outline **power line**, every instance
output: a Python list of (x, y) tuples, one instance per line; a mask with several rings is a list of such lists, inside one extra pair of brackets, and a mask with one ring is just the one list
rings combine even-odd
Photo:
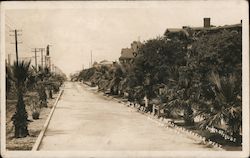
[[(14, 28), (10, 26), (11, 25), (5, 22), (5, 25), (11, 30), (16, 30)], [(25, 47), (26, 46), (28, 48), (33, 48), (27, 43), (23, 42), (22, 45), (23, 43)]]
[[(5, 20), (5, 25), (9, 28), (7, 29), (14, 30), (13, 27), (14, 29), (16, 25), (16, 27), (19, 26), (23, 26), (18, 24), (21, 24), (17, 22), (12, 20), (8, 15), (4, 16), (6, 17)], [(37, 57), (38, 57), (36, 53), (40, 50), (38, 49), (40, 49), (41, 53), (41, 64), (43, 67), (43, 63), (44, 61), (46, 66), (46, 55), (45, 58), (45, 62), (43, 58), (44, 57), (43, 54), (44, 48), (35, 48), (35, 59), (36, 69), (37, 67)], [(32, 36), (34, 37), (30, 39), (30, 38), (27, 40), (28, 39), (24, 40), (26, 39), (24, 37), (27, 37), (25, 36), (23, 36), (23, 40), (24, 41), (31, 41), (37, 39), (41, 41), (44, 41), (38, 36)], [(31, 48), (32, 50), (32, 46), (29, 43), (25, 42), (23, 42), (23, 47), (24, 46), (28, 48)], [(48, 63), (47, 64), (51, 65), (51, 58), (49, 55), (47, 58), (48, 62), (47, 60)], [(18, 50), (16, 51), (17, 53), (17, 59), (18, 57)], [(18, 42), (17, 43), (18, 45)]]
[[(13, 24), (11, 25), (15, 26), (23, 26), (19, 24), (21, 23), (19, 23), (16, 21), (15, 21), (8, 16), (9, 15), (5, 15), (6, 18), (4, 18), (8, 20), (10, 24), (9, 25)], [(24, 43), (24, 44), (27, 48), (31, 48), (33, 47), (29, 44), (25, 42)], [(23, 36), (23, 42), (24, 41), (27, 41), (27, 39), (25, 40), (24, 38), (27, 36)], [(35, 37), (42, 41), (40, 37), (39, 39), (39, 36), (37, 36)], [(34, 40), (32, 37), (31, 41)]]
[(44, 57), (43, 53), (45, 49), (46, 48), (39, 48), (41, 52), (41, 66), (44, 67), (43, 65), (44, 61)]
[(9, 26), (6, 22), (5, 25), (11, 30), (13, 30), (10, 25)]

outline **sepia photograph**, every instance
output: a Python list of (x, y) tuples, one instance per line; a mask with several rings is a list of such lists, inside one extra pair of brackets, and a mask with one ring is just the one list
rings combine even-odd
[(1, 28), (1, 72), (1, 157), (64, 157), (190, 157), (249, 157), (249, 29), (248, 2), (242, 0), (220, 1), (204, 1), (189, 1), (19, 1), (1, 2)]

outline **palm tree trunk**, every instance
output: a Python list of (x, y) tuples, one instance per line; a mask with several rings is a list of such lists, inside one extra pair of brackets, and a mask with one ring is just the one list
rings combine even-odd
[(38, 90), (39, 97), (40, 103), (40, 107), (42, 108), (43, 107), (47, 107), (47, 96), (46, 91), (43, 85), (40, 85), (39, 89)]
[(184, 120), (186, 125), (194, 125), (193, 112), (192, 107), (190, 105), (186, 105), (186, 108), (184, 108)]
[(22, 138), (27, 136), (28, 134), (29, 136), (28, 130), (28, 126), (27, 128), (28, 122), (27, 123), (28, 116), (25, 108), (25, 104), (23, 99), (23, 95), (20, 91), (19, 89), (18, 96), (18, 101), (16, 107), (16, 111), (12, 119), (13, 119), (13, 123), (15, 128), (15, 137), (18, 138)]
[(53, 94), (51, 89), (49, 89), (49, 98), (52, 99), (53, 99)]

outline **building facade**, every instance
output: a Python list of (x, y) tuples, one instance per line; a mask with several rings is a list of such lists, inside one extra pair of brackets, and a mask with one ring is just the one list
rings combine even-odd
[(134, 59), (137, 55), (139, 50), (142, 45), (143, 44), (139, 41), (133, 41), (131, 44), (131, 48), (122, 48), (121, 53), (121, 55), (119, 59), (120, 63), (124, 64), (128, 63), (132, 63), (134, 60)]

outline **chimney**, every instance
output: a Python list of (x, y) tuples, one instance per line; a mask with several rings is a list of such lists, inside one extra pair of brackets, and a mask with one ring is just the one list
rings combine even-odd
[(204, 25), (205, 29), (206, 27), (210, 27), (210, 18), (204, 18)]

